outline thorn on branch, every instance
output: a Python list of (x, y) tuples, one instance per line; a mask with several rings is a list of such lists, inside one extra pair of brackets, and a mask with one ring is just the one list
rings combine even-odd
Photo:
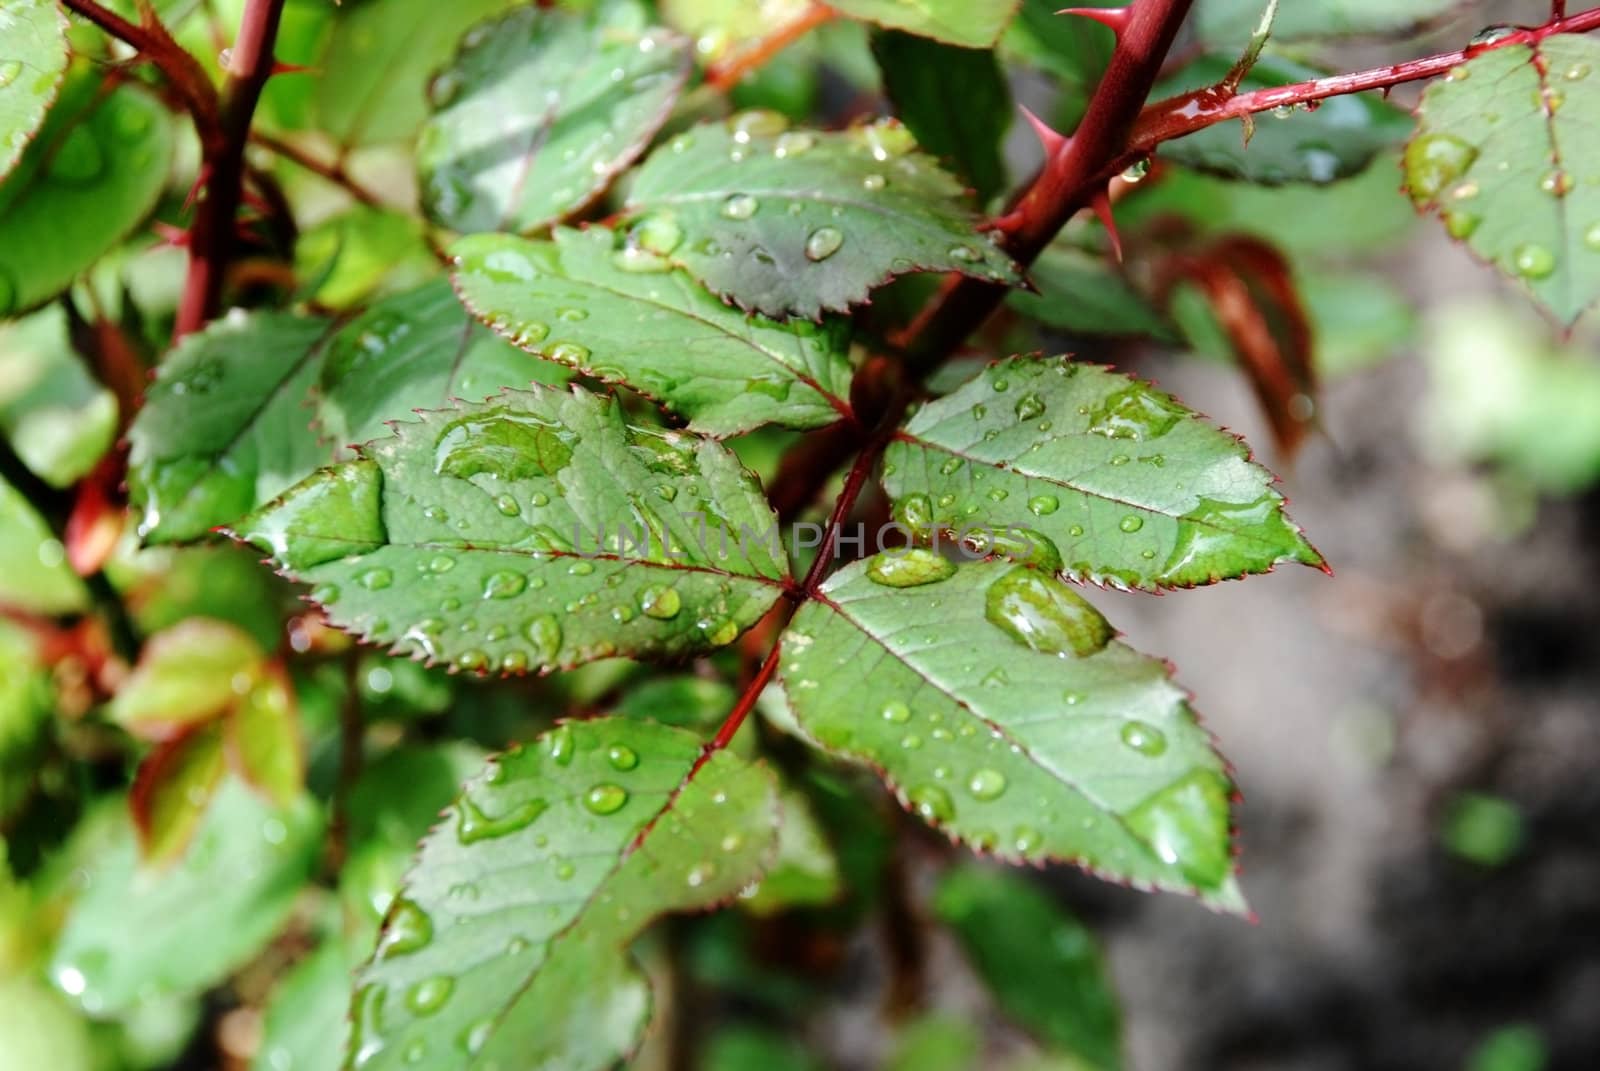
[(1124, 31), (1131, 18), (1133, 4), (1119, 8), (1069, 8), (1057, 10), (1056, 14), (1080, 16), (1100, 23), (1119, 35)]
[(1070, 142), (1070, 138), (1056, 131), (1025, 106), (1018, 105), (1019, 109), (1043, 147), (1047, 158), (1055, 155)]
[(1117, 228), (1108, 189), (1102, 189), (1090, 199), (1090, 206), (1104, 227), (1110, 240), (1113, 257), (1120, 264), (1123, 260), (1123, 249), (1120, 234)]

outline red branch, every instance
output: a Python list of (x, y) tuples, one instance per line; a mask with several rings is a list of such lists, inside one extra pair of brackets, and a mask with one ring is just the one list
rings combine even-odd
[(811, 30), (836, 18), (838, 13), (824, 3), (814, 3), (791, 20), (777, 27), (769, 34), (748, 47), (709, 68), (706, 73), (706, 84), (719, 91), (728, 91), (738, 84), (745, 76), (761, 67), (777, 54)]
[(248, 0), (228, 65), (228, 76), (223, 92), (220, 120), (220, 143), (203, 152), (201, 170), (205, 191), (189, 241), (190, 261), (174, 329), (175, 339), (200, 328), (219, 311), (224, 276), (236, 242), (235, 222), (241, 198), (244, 173), (244, 154), (256, 105), (274, 66), (273, 48), (284, 0)]
[(250, 140), (291, 162), (303, 169), (341, 187), (357, 201), (368, 206), (381, 207), (383, 203), (379, 196), (350, 175), (342, 163), (321, 161), (305, 150), (287, 141), (259, 132), (251, 132)]
[(208, 76), (191, 54), (176, 42), (152, 12), (145, 15), (141, 24), (135, 24), (92, 0), (62, 0), (65, 7), (131, 47), (157, 67), (173, 88), (191, 116), (203, 145), (216, 145), (219, 135), (219, 104), (216, 92)]

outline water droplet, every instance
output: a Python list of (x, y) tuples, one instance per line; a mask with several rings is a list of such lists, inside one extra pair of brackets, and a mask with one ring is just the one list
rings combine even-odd
[(927, 821), (940, 822), (950, 822), (955, 817), (955, 809), (949, 794), (942, 788), (936, 785), (923, 785), (912, 789), (908, 794), (908, 800), (915, 814)]
[(567, 860), (561, 860), (555, 863), (554, 873), (558, 880), (565, 881), (569, 880), (575, 876), (576, 872), (576, 868), (574, 864)]
[(461, 1037), (461, 1045), (468, 1055), (476, 1055), (487, 1043), (494, 1029), (493, 1020), (485, 1019), (477, 1022), (468, 1027)]
[(1151, 162), (1148, 157), (1144, 157), (1131, 164), (1122, 172), (1121, 177), (1124, 181), (1131, 183), (1137, 183), (1148, 175), (1151, 167)]
[(500, 816), (489, 816), (470, 798), (463, 796), (460, 801), (457, 831), (459, 842), (467, 844), (506, 836), (524, 829), (533, 823), (549, 807), (545, 800), (536, 798), (522, 802)]
[(975, 771), (967, 781), (967, 790), (975, 798), (982, 801), (989, 801), (999, 798), (1007, 789), (1007, 780), (1003, 774), (995, 770), (986, 768)]
[(1447, 233), (1456, 240), (1466, 240), (1476, 231), (1482, 220), (1481, 216), (1472, 212), (1456, 210), (1444, 211), (1441, 218), (1445, 225)]
[(571, 725), (563, 724), (550, 731), (546, 738), (548, 755), (553, 762), (562, 767), (569, 766), (575, 754), (576, 745)]
[(340, 595), (340, 590), (336, 584), (325, 583), (314, 586), (309, 594), (310, 599), (317, 604), (325, 606), (331, 605), (337, 601)]
[(759, 207), (759, 203), (756, 198), (747, 194), (733, 194), (724, 201), (721, 207), (721, 215), (726, 218), (736, 220), (748, 220), (755, 215)]
[(558, 619), (552, 614), (544, 614), (534, 618), (525, 624), (523, 634), (532, 645), (534, 658), (540, 663), (547, 665), (555, 663), (561, 646), (562, 638), (562, 630)]
[(865, 176), (862, 181), (862, 185), (864, 189), (870, 192), (876, 192), (885, 189), (887, 185), (887, 180), (882, 174), (873, 173)]
[(626, 771), (634, 769), (639, 763), (639, 757), (633, 749), (621, 744), (614, 744), (608, 749), (607, 756), (612, 767), (620, 771)]
[(782, 133), (777, 139), (774, 146), (774, 156), (781, 159), (800, 155), (810, 150), (815, 144), (815, 139), (811, 134), (801, 131)]
[(613, 264), (623, 271), (637, 274), (662, 273), (672, 270), (673, 264), (669, 259), (650, 252), (630, 243), (613, 254)]
[(730, 117), (727, 124), (735, 142), (747, 145), (754, 137), (772, 137), (783, 133), (788, 129), (789, 121), (783, 114), (772, 110), (755, 108), (742, 111)]
[(515, 498), (508, 494), (501, 494), (495, 497), (494, 502), (497, 510), (502, 514), (509, 517), (517, 517), (520, 513), (520, 508)]
[(1415, 139), (1407, 146), (1404, 157), (1408, 188), (1414, 200), (1421, 202), (1431, 201), (1449, 186), (1459, 180), (1473, 164), (1479, 154), (1476, 148), (1454, 135), (1433, 133)]
[(1159, 859), (1176, 867), (1189, 880), (1202, 887), (1214, 887), (1227, 875), (1230, 864), (1228, 798), (1228, 784), (1219, 774), (1209, 770), (1197, 770), (1148, 797), (1125, 815), (1126, 826), (1144, 840)]
[(1568, 67), (1564, 73), (1564, 77), (1570, 81), (1578, 81), (1587, 77), (1591, 70), (1590, 64), (1583, 62), (1578, 62)]
[(683, 230), (671, 213), (656, 213), (640, 219), (630, 231), (628, 236), (630, 244), (649, 253), (663, 257), (668, 256), (682, 243)]
[(658, 620), (669, 620), (677, 616), (681, 609), (681, 597), (675, 589), (670, 587), (657, 585), (648, 587), (641, 592), (639, 598), (640, 607), (645, 615)]
[(375, 955), (379, 960), (414, 953), (427, 946), (431, 942), (433, 931), (430, 918), (416, 903), (401, 896), (394, 901), (380, 937)]
[(1536, 243), (1527, 243), (1517, 247), (1512, 253), (1512, 265), (1516, 274), (1531, 280), (1539, 280), (1549, 277), (1556, 269), (1556, 259), (1549, 249)]
[(913, 548), (903, 551), (879, 553), (870, 560), (867, 567), (867, 575), (874, 583), (897, 588), (909, 588), (943, 581), (954, 575), (956, 568), (954, 563), (928, 550)]
[(962, 244), (951, 248), (947, 253), (950, 258), (959, 262), (968, 263), (975, 262), (981, 258), (979, 251), (969, 245)]
[(1111, 626), (1096, 609), (1062, 581), (1025, 567), (1019, 567), (1009, 571), (989, 586), (986, 596), (986, 619), (1016, 642), (1034, 651), (1059, 655), (1089, 656), (1105, 648), (1114, 634)]
[(837, 228), (826, 226), (813, 231), (805, 242), (804, 251), (807, 258), (814, 262), (822, 261), (830, 257), (840, 249), (844, 242), (844, 236)]
[(1540, 179), (1540, 188), (1542, 192), (1558, 197), (1565, 196), (1573, 187), (1574, 183), (1570, 175), (1563, 170), (1557, 169), (1549, 172)]
[(441, 975), (425, 979), (412, 986), (407, 993), (405, 1000), (408, 1007), (418, 1016), (428, 1016), (438, 1011), (446, 1002), (454, 989), (454, 980), (448, 976)]
[(569, 575), (582, 577), (592, 575), (595, 569), (593, 562), (581, 559), (572, 563), (568, 568)]
[(1134, 533), (1140, 530), (1143, 526), (1143, 519), (1137, 515), (1133, 514), (1126, 514), (1119, 522), (1119, 529), (1125, 533)]
[(1583, 240), (1586, 246), (1592, 250), (1600, 251), (1600, 222), (1596, 222), (1588, 226), (1584, 232), (1583, 236)]
[(1469, 56), (1488, 47), (1511, 37), (1518, 32), (1516, 27), (1504, 24), (1494, 24), (1479, 30), (1469, 41), (1466, 51)]
[(518, 572), (502, 571), (490, 575), (485, 581), (483, 594), (485, 599), (509, 599), (521, 594), (527, 587), (526, 577)]
[(582, 798), (583, 805), (592, 813), (603, 816), (615, 813), (625, 805), (628, 799), (628, 792), (620, 786), (612, 783), (604, 783), (592, 786)]
[(589, 315), (587, 311), (581, 308), (571, 307), (558, 310), (558, 318), (567, 322), (580, 322), (586, 320)]
[(1134, 384), (1108, 395), (1089, 412), (1090, 420), (1086, 430), (1109, 438), (1146, 441), (1166, 435), (1187, 413), (1184, 409), (1169, 398), (1140, 384)]
[(1120, 736), (1123, 743), (1141, 754), (1152, 757), (1159, 756), (1165, 752), (1167, 745), (1165, 734), (1157, 727), (1138, 720), (1130, 720), (1124, 723), (1120, 731)]
[(1056, 496), (1046, 494), (1030, 498), (1028, 505), (1028, 510), (1036, 516), (1045, 516), (1055, 513), (1059, 507), (1059, 501)]
[(1035, 393), (1029, 392), (1018, 398), (1014, 408), (1018, 421), (1027, 421), (1037, 418), (1045, 412), (1045, 402)]
[(691, 888), (698, 888), (714, 878), (718, 872), (715, 864), (709, 861), (702, 861), (691, 867), (686, 874), (685, 881)]
[(1025, 855), (1030, 854), (1038, 850), (1043, 842), (1039, 832), (1028, 826), (1019, 826), (1014, 830), (1012, 838), (1013, 847), (1017, 852)]
[(942, 475), (948, 476), (953, 475), (961, 469), (964, 463), (962, 459), (958, 457), (950, 457), (941, 465), (939, 470)]
[[(934, 526), (935, 513), (933, 504), (927, 495), (918, 493), (907, 496), (897, 502), (893, 511), (895, 520), (914, 534), (926, 532)], [(1596, 229), (1600, 231), (1600, 224), (1596, 224)]]
[(456, 656), (455, 663), (458, 668), (471, 672), (479, 672), (486, 668), (488, 661), (487, 655), (483, 651), (475, 649), (467, 649)]
[(897, 700), (891, 700), (884, 705), (880, 712), (882, 718), (886, 721), (897, 724), (903, 724), (910, 720), (911, 714), (909, 706), (904, 702)]

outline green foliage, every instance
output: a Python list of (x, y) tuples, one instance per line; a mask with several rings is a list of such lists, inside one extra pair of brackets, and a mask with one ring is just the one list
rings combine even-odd
[(1407, 147), (1404, 161), (1407, 187), (1418, 206), (1438, 213), (1448, 232), (1505, 274), (1519, 281), (1562, 323), (1572, 323), (1600, 294), (1600, 200), (1594, 163), (1585, 157), (1585, 132), (1600, 103), (1600, 79), (1589, 78), (1600, 59), (1600, 46), (1586, 37), (1555, 34), (1527, 47), (1519, 44), (1491, 50), (1454, 69), (1447, 78), (1430, 86), (1421, 103), (1418, 133)]
[[(1570, 325), (1600, 285), (1600, 215), (1584, 139), (1599, 114), (1591, 39), (1539, 30), (1484, 33), (1413, 118), (1374, 94), (1343, 96), (1222, 124), (1218, 85), (1245, 49), (1244, 94), (1316, 77), (1332, 37), (1397, 33), (1445, 12), (1437, 0), (1282, 4), (1264, 54), (1259, 0), (1201, 0), (1186, 28), (1134, 7), (1141, 48), (1118, 53), (1110, 27), (1042, 0), (464, 0), (114, 2), (133, 30), (94, 6), (0, 0), (0, 1068), (100, 1071), (183, 1066), (601, 1071), (628, 1060), (733, 1070), (870, 1062), (955, 1071), (1009, 1060), (1017, 1039), (956, 1008), (991, 1007), (1039, 1043), (1016, 1067), (1117, 1069), (1121, 1014), (1094, 939), (1042, 881), (971, 861), (1075, 867), (1134, 889), (1179, 892), (1225, 914), (1247, 913), (1234, 859), (1234, 777), (1167, 663), (1118, 639), (1114, 589), (1168, 592), (1321, 560), (1247, 444), (1132, 374), (1155, 345), (1233, 362), (1279, 418), (1325, 377), (1353, 374), (1411, 339), (1413, 291), (1370, 264), (1430, 213)], [(1437, 456), (1566, 493), (1600, 479), (1600, 385), (1587, 324), (1568, 342), (1483, 302), (1442, 318), (1427, 349), (1434, 385), (1412, 405)], [(1439, 812), (1442, 850), (1484, 868), (1513, 860), (1528, 830), (1504, 800), (1464, 794)], [(811, 1044), (861, 955), (900, 1017), (856, 1053)], [(918, 925), (948, 928), (991, 1003), (917, 969)], [(1545, 1059), (1510, 1026), (1473, 1058), (1486, 1069)], [(1015, 94), (1071, 142), (1015, 131)], [(1148, 87), (1197, 91), (1184, 105), (1141, 113)], [(1241, 654), (1225, 667), (1252, 688), (1271, 677)], [(1367, 77), (1386, 87), (1419, 71), (1403, 64)]]

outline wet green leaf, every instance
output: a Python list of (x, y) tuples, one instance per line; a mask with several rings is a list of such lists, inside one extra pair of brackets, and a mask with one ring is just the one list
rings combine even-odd
[(99, 76), (84, 69), (70, 77), (39, 132), (0, 186), (0, 317), (38, 306), (66, 289), (77, 276), (134, 230), (152, 210), (165, 184), (174, 140), (167, 110), (145, 89), (128, 81), (102, 96)]
[(282, 975), (265, 1010), (260, 1048), (252, 1065), (253, 1071), (338, 1071), (349, 1028), (345, 1015), (353, 967), (343, 941), (330, 937)]
[(1003, 191), (1008, 181), (1002, 145), (1014, 115), (1009, 86), (994, 51), (962, 48), (897, 31), (884, 31), (873, 36), (873, 50), (883, 74), (884, 87), (897, 115), (911, 131), (924, 151), (947, 163), (955, 174), (975, 190), (981, 204)]
[(159, 869), (140, 864), (134, 827), (121, 800), (112, 800), (77, 828), (72, 852), (83, 872), (78, 895), (68, 911), (49, 971), (54, 982), (90, 1015), (114, 1015), (155, 998), (198, 993), (220, 981), (255, 954), (274, 936), (289, 914), (315, 863), (321, 831), (319, 808), (303, 797), (290, 809), (273, 808), (232, 777), (224, 782), (192, 846), (179, 863)]
[(318, 376), (331, 321), (288, 313), (235, 311), (183, 340), (165, 359), (129, 432), (129, 488), (132, 504), (143, 512), (139, 533), (151, 544), (194, 539), (235, 520), (304, 477), (329, 456), (311, 426), (310, 391)]
[(56, 993), (47, 986), (24, 975), (19, 974), (0, 979), (0, 1050), (7, 1067), (18, 1069), (48, 1069), (52, 1071), (94, 1071), (103, 1065), (98, 1059), (89, 1024)]
[(940, 920), (956, 932), (965, 951), (1008, 1015), (1050, 1045), (1100, 1071), (1112, 1071), (1120, 1066), (1119, 1010), (1116, 996), (1092, 932), (1024, 876), (968, 864), (945, 873), (935, 891), (933, 905)]
[(1600, 161), (1590, 154), (1588, 132), (1600, 108), (1600, 42), (1573, 35), (1554, 35), (1532, 45), (1509, 45), (1485, 52), (1429, 86), (1419, 107), (1417, 135), (1405, 149), (1404, 168), (1407, 187), (1419, 208), (1437, 213), (1450, 234), (1524, 287), (1563, 324), (1571, 324), (1600, 294)]
[(1013, 358), (993, 365), (963, 388), (926, 406), (911, 418), (885, 455), (884, 485), (894, 499), (896, 520), (915, 533), (975, 531), (976, 549), (1009, 554), (1068, 577), (1121, 588), (1186, 587), (1268, 570), (1278, 563), (1298, 562), (1319, 567), (1323, 561), (1285, 514), (1270, 473), (1251, 462), (1244, 443), (1207, 423), (1164, 393), (1123, 375), (1061, 359)]
[[(1404, 111), (1374, 94), (1334, 97), (1319, 102), (1314, 111), (1294, 110), (1257, 116), (1247, 143), (1239, 123), (1218, 124), (1160, 146), (1159, 156), (1231, 178), (1273, 185), (1295, 182), (1325, 184), (1360, 173), (1379, 153), (1404, 141), (1411, 130), (1411, 119)], [(1156, 89), (1157, 98), (1219, 84), (1234, 64), (1234, 56), (1210, 55), (1193, 61)], [(1241, 92), (1310, 80), (1327, 73), (1282, 57), (1268, 56), (1260, 58), (1240, 83)]]
[(426, 239), (423, 221), (406, 213), (359, 204), (308, 229), (295, 242), (295, 268), (299, 278), (312, 280), (305, 298), (327, 308), (340, 310), (359, 306), (375, 297), (405, 290), (439, 274), (440, 266)]
[(830, 0), (830, 6), (847, 15), (888, 27), (970, 48), (987, 48), (997, 40), (1018, 9), (1020, 0)]
[(441, 5), (434, 0), (372, 0), (342, 8), (319, 65), (311, 107), (318, 126), (338, 142), (350, 148), (411, 139), (426, 118), (428, 107), (425, 91), (430, 76), (450, 60), (462, 36), (471, 26), (519, 4), (522, 0), (467, 0)]
[(703, 909), (725, 901), (757, 877), (773, 843), (777, 819), (776, 787), (769, 773), (720, 751), (689, 781), (685, 777), (702, 753), (699, 738), (679, 730), (632, 721), (604, 719), (564, 724), (529, 746), (503, 755), (469, 784), (438, 828), (423, 840), (415, 867), (390, 912), (373, 959), (361, 972), (351, 1014), (354, 1024), (347, 1064), (375, 1070), (425, 1063), (438, 1069), (491, 1066), (606, 1068), (628, 1054), (644, 1028), (650, 1002), (649, 988), (631, 961), (627, 949), (643, 927), (662, 914)]
[(843, 889), (837, 861), (805, 793), (786, 786), (781, 793), (780, 821), (776, 856), (759, 883), (741, 893), (741, 907), (763, 917), (795, 908), (825, 905), (837, 900)]
[(64, 548), (29, 502), (11, 485), (0, 478), (0, 606), (41, 614), (58, 615), (82, 610), (87, 602), (87, 592), (82, 582), (66, 562)]
[(602, 193), (641, 153), (667, 117), (690, 72), (688, 42), (664, 30), (637, 28), (637, 13), (631, 6), (602, 4), (586, 15), (556, 8), (524, 7), (472, 29), (453, 63), (434, 78), (428, 90), (434, 113), (422, 130), (417, 156), (424, 208), (435, 221), (461, 232), (501, 230), (527, 233), (573, 214)]
[(246, 632), (220, 621), (203, 618), (190, 618), (154, 636), (146, 643), (136, 666), (117, 691), (109, 707), (109, 716), (130, 732), (147, 739), (164, 739), (178, 734), (195, 723), (211, 719), (233, 708), (254, 686), (264, 662), (264, 652)]
[[(1281, 2), (1272, 30), (1274, 40), (1345, 36), (1360, 34), (1395, 34), (1426, 23), (1461, 5), (1458, 0), (1345, 0), (1320, 0), (1310, 4), (1301, 0)], [(1197, 0), (1193, 21), (1199, 34), (1208, 44), (1227, 50), (1243, 48), (1258, 25), (1266, 0)]]
[(976, 563), (925, 574), (940, 577), (903, 587), (887, 564), (932, 557), (924, 550), (892, 552), (842, 569), (823, 586), (821, 599), (802, 605), (782, 639), (781, 679), (800, 728), (826, 751), (878, 768), (908, 809), (954, 838), (1009, 861), (1068, 860), (1102, 876), (1140, 887), (1190, 892), (1220, 909), (1243, 910), (1229, 851), (1229, 777), (1164, 664), (1111, 639), (1111, 626), (1072, 588), (1047, 574), (1007, 562)]
[(507, 387), (527, 387), (532, 381), (555, 386), (570, 377), (564, 368), (533, 359), (495, 336), (468, 314), (445, 279), (439, 279), (382, 300), (342, 327), (329, 342), (322, 368), (318, 409), (322, 431), (337, 447), (362, 443), (388, 434), (388, 421), (412, 419), (415, 410), (438, 408), (453, 399), (480, 401)]
[(1087, 335), (1144, 336), (1170, 340), (1176, 337), (1171, 327), (1115, 266), (1104, 257), (1057, 243), (1046, 249), (1029, 271), (1035, 291), (1014, 291), (1008, 299), (1010, 306), (1028, 317), (1053, 328)]
[(698, 125), (655, 151), (641, 168), (627, 200), (639, 246), (666, 265), (680, 264), (720, 295), (747, 310), (771, 316), (797, 314), (814, 319), (824, 310), (843, 310), (866, 299), (869, 290), (900, 274), (916, 271), (952, 271), (1008, 283), (1017, 279), (1013, 265), (991, 240), (976, 231), (977, 221), (958, 182), (919, 151), (907, 129), (889, 120), (834, 133), (790, 128), (775, 112), (745, 112), (723, 122)]
[(558, 228), (553, 243), (490, 235), (472, 236), (455, 244), (455, 282), (470, 309), (499, 333), (531, 352), (606, 380), (622, 383), (660, 401), (690, 419), (690, 429), (714, 436), (735, 434), (772, 422), (801, 429), (833, 423), (849, 410), (848, 325), (835, 319), (820, 327), (805, 321), (776, 322), (728, 308), (682, 271), (637, 271), (638, 265), (667, 266), (647, 249), (654, 232), (644, 223), (626, 242), (600, 226), (582, 232)]
[(65, 311), (53, 306), (12, 322), (0, 323), (0, 427), (27, 468), (54, 487), (67, 487), (88, 473), (110, 447), (117, 430), (118, 409), (115, 396), (90, 376), (70, 343)]
[(517, 672), (569, 666), (618, 654), (663, 657), (701, 652), (726, 645), (761, 617), (778, 597), (788, 566), (775, 540), (773, 515), (753, 477), (719, 444), (691, 436), (624, 424), (619, 404), (584, 392), (539, 388), (430, 413), (363, 448), (362, 458), (317, 473), (238, 526), (238, 535), (269, 552), (291, 578), (314, 585), (311, 594), (337, 624), (365, 640), (471, 672)]
[(50, 0), (9, 0), (0, 11), (0, 177), (4, 177), (17, 162), (30, 138), (39, 130), (60, 86), (69, 59), (66, 38), (67, 20), (58, 6)]
[(267, 670), (240, 699), (225, 723), (227, 757), (234, 770), (253, 787), (280, 806), (288, 806), (305, 787), (305, 758), (293, 688), (280, 667)]
[(218, 721), (194, 726), (180, 736), (160, 744), (142, 762), (130, 793), (130, 809), (138, 832), (142, 858), (161, 866), (181, 856), (197, 831), (226, 772), (227, 761), (223, 748), (223, 727)]

